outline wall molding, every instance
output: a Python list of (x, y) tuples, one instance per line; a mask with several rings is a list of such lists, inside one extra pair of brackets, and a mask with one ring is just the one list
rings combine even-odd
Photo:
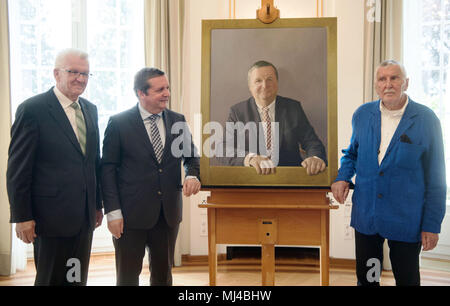
[(7, 276), (11, 275), (11, 255), (9, 254), (0, 254), (0, 275), (3, 276)]

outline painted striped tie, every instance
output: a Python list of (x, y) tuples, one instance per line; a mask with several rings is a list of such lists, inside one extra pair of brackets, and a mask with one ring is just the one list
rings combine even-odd
[(163, 150), (163, 147), (159, 131), (157, 126), (157, 122), (160, 118), (159, 114), (154, 114), (149, 117), (148, 118), (150, 122), (150, 125), (151, 139), (155, 154), (159, 163), (161, 163)]
[(270, 153), (271, 149), (271, 139), (272, 141), (271, 132), (271, 120), (269, 114), (269, 107), (264, 107), (262, 110), (263, 115), (262, 122), (263, 122), (265, 126), (264, 126), (266, 134), (266, 148)]
[(75, 109), (76, 118), (77, 134), (79, 143), (82, 151), (85, 156), (86, 150), (86, 125), (84, 119), (83, 114), (79, 105), (75, 102), (73, 102), (70, 106)]

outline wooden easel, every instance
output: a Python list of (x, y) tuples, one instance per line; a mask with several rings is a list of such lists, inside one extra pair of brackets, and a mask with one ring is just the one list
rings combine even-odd
[(279, 189), (271, 188), (266, 189), (232, 188), (210, 188), (201, 190), (212, 192), (206, 203), (198, 206), (202, 208), (207, 208), (208, 216), (208, 245), (210, 285), (215, 287), (217, 272), (217, 244), (252, 244), (261, 245), (262, 249), (261, 265), (262, 269), (262, 286), (271, 286), (275, 285), (275, 245), (304, 245), (320, 247), (320, 273), (321, 285), (325, 286), (329, 285), (329, 210), (339, 208), (331, 205), (326, 195), (329, 189)]
[[(275, 245), (303, 245), (320, 247), (320, 263), (321, 285), (329, 285), (329, 211), (339, 207), (331, 205), (327, 197), (328, 189), (309, 189), (245, 188), (202, 188), (202, 190), (212, 192), (205, 203), (198, 206), (202, 208), (207, 208), (208, 218), (208, 245), (210, 285), (215, 287), (217, 272), (217, 244), (261, 245), (262, 251), (261, 265), (262, 269), (262, 285), (268, 286), (275, 285)], [(280, 11), (274, 7), (274, 0), (262, 0), (261, 9), (257, 9), (257, 19), (266, 24), (272, 23), (280, 17)]]

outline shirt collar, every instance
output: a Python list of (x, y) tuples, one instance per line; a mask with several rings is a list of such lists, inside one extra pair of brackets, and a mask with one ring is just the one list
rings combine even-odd
[[(71, 106), (74, 101), (71, 100), (67, 97), (55, 86), (54, 87), (53, 91), (63, 108), (64, 109)], [(79, 98), (77, 98), (76, 103), (79, 104)]]
[[(138, 106), (139, 110), (142, 120), (145, 120), (149, 117), (153, 115), (153, 114), (149, 112), (141, 106), (141, 105), (138, 101)], [(162, 119), (162, 116), (163, 112), (161, 112), (155, 115), (159, 115)]]
[[(273, 111), (275, 107), (276, 97), (275, 100), (268, 105), (267, 108), (270, 110), (268, 111)], [(257, 107), (260, 112), (262, 111), (264, 107), (259, 105), (258, 102), (257, 104), (255, 100), (255, 105), (256, 103)]]
[(407, 106), (409, 102), (409, 96), (407, 96), (407, 98), (406, 102), (402, 108), (398, 110), (390, 110), (385, 107), (382, 102), (382, 100), (380, 100), (380, 110), (382, 114), (387, 115), (393, 117), (399, 117), (403, 116), (404, 113)]

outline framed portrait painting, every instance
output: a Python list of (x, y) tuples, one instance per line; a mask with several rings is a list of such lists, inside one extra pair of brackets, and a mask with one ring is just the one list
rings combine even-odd
[[(238, 186), (277, 187), (329, 187), (337, 174), (337, 27), (336, 18), (298, 18), (294, 19), (279, 19), (269, 25), (256, 20), (202, 20), (202, 118), (203, 128), (201, 154), (201, 177), (202, 185), (212, 187)], [(230, 122), (233, 116), (239, 117), (238, 111), (247, 112), (248, 105), (255, 103), (249, 85), (252, 70), (255, 63), (271, 64), (276, 72), (277, 92), (275, 103), (275, 119), (270, 127), (272, 144), (269, 149), (277, 171), (269, 175), (260, 175), (245, 162), (246, 157), (259, 151), (267, 142), (267, 128), (261, 124), (262, 118), (255, 113), (254, 120), (243, 122)], [(326, 163), (326, 170), (316, 175), (308, 175), (295, 155), (316, 154), (308, 153), (309, 145), (297, 141), (306, 130), (323, 144), (323, 158)], [(298, 151), (288, 156), (293, 147), (295, 152), (298, 146)], [(285, 104), (290, 106), (286, 109), (280, 108)], [(251, 116), (243, 113), (244, 118)]]

